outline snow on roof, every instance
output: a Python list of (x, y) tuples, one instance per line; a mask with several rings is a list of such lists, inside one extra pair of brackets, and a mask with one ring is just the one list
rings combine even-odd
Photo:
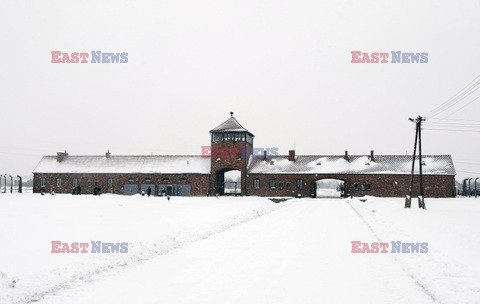
[(104, 156), (66, 156), (63, 161), (58, 162), (56, 156), (44, 156), (32, 173), (154, 173), (177, 174), (185, 173), (210, 174), (210, 158), (206, 158), (199, 156), (111, 156), (108, 158)]
[(230, 118), (226, 121), (210, 131), (211, 132), (246, 132), (251, 133), (246, 129), (232, 116), (231, 118)]
[[(344, 159), (344, 156), (310, 156), (296, 156), (295, 161), (289, 161), (287, 156), (269, 157), (266, 161), (261, 158), (251, 158), (248, 165), (248, 173), (255, 174), (287, 174), (291, 173), (318, 174), (411, 174), (412, 156), (388, 155), (376, 155), (373, 162), (369, 156), (350, 156), (348, 161)], [(456, 174), (453, 162), (450, 155), (427, 155), (421, 157), (425, 164), (422, 168), (424, 175), (454, 175)], [(415, 166), (415, 173), (418, 174), (418, 156)]]
[[(199, 156), (168, 156), (112, 156), (108, 158), (104, 156), (67, 156), (59, 163), (56, 156), (44, 156), (32, 173), (149, 173), (180, 174), (184, 173), (197, 174), (210, 174), (210, 159)], [(294, 163), (288, 160), (288, 156), (269, 157), (265, 162), (262, 158), (250, 158), (247, 173), (256, 174), (410, 174), (412, 156), (386, 155), (376, 155), (373, 162), (368, 156), (350, 156), (348, 161), (341, 156), (296, 156)], [(428, 155), (421, 158), (424, 162), (423, 173), (427, 175), (456, 175), (451, 155)], [(414, 171), (418, 175), (418, 160)]]

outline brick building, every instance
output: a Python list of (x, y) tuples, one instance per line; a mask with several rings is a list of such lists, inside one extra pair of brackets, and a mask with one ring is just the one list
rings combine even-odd
[[(145, 191), (149, 186), (156, 195), (163, 193), (167, 195), (191, 196), (221, 195), (232, 193), (261, 196), (317, 196), (321, 181), (334, 180), (339, 182), (342, 193), (358, 196), (366, 195), (394, 197), (404, 197), (409, 185), (412, 156), (394, 155), (375, 155), (373, 151), (366, 155), (349, 155), (347, 151), (342, 155), (296, 155), (294, 150), (289, 151), (289, 155), (284, 156), (270, 155), (253, 150), (254, 135), (242, 126), (231, 114), (231, 118), (210, 131), (212, 157), (187, 155), (139, 156), (116, 156), (108, 152), (100, 156), (72, 156), (66, 152), (58, 152), (56, 156), (44, 156), (34, 171), (34, 192), (39, 192), (42, 185), (48, 190), (54, 185), (56, 193), (70, 193), (75, 185), (80, 185), (83, 193), (93, 193), (94, 186), (99, 186), (103, 192), (130, 195)], [(451, 197), (455, 195), (455, 171), (451, 155), (425, 155), (423, 159), (423, 166), (425, 197)], [(236, 181), (227, 180), (226, 175), (231, 171), (236, 171), (238, 177)], [(418, 171), (414, 178), (414, 196), (419, 182)], [(235, 185), (233, 193), (231, 185)]]

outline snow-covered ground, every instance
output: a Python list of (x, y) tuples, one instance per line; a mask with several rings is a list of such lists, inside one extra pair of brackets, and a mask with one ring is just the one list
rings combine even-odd
[[(174, 197), (170, 200), (157, 197), (103, 195), (99, 197), (62, 195), (6, 194), (0, 196), (0, 303), (115, 303), (411, 303), (480, 303), (480, 263), (478, 257), (480, 250), (480, 199), (426, 199), (428, 210), (404, 209), (402, 199), (368, 198), (366, 202), (347, 199), (293, 199), (276, 204), (265, 198), (251, 197), (232, 197), (212, 198)], [(69, 253), (51, 253), (51, 240), (66, 242), (128, 242), (128, 253)], [(428, 242), (428, 253), (352, 253), (351, 241), (374, 242)]]

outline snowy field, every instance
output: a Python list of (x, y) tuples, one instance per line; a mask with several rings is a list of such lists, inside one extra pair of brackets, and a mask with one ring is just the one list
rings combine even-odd
[[(1, 194), (0, 202), (0, 303), (295, 303), (480, 303), (480, 199), (426, 199), (427, 210), (403, 209), (403, 199), (369, 198), (364, 202), (354, 199), (293, 199), (276, 204), (265, 198), (251, 197), (234, 197), (210, 198), (174, 197), (168, 202), (166, 198), (137, 196), (129, 197), (113, 195), (91, 196), (16, 194)], [(94, 241), (128, 243), (128, 253), (51, 253), (51, 241), (74, 242), (89, 242)], [(389, 243), (393, 241), (428, 243), (428, 253), (351, 253), (352, 241)]]

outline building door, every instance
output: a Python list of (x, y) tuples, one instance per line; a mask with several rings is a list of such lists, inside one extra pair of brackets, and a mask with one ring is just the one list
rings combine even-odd
[(177, 185), (177, 195), (180, 196), (190, 196), (191, 194), (191, 185), (189, 184), (181, 184)]
[(123, 188), (124, 188), (124, 195), (133, 195), (138, 193), (138, 184), (125, 184)]
[(171, 185), (167, 185), (166, 188), (166, 195), (169, 196), (173, 196), (174, 192), (173, 194), (173, 186)]
[(155, 195), (155, 184), (141, 184), (141, 192), (145, 192), (143, 193), (147, 194), (148, 187), (150, 187), (152, 192), (150, 193), (153, 195)]

